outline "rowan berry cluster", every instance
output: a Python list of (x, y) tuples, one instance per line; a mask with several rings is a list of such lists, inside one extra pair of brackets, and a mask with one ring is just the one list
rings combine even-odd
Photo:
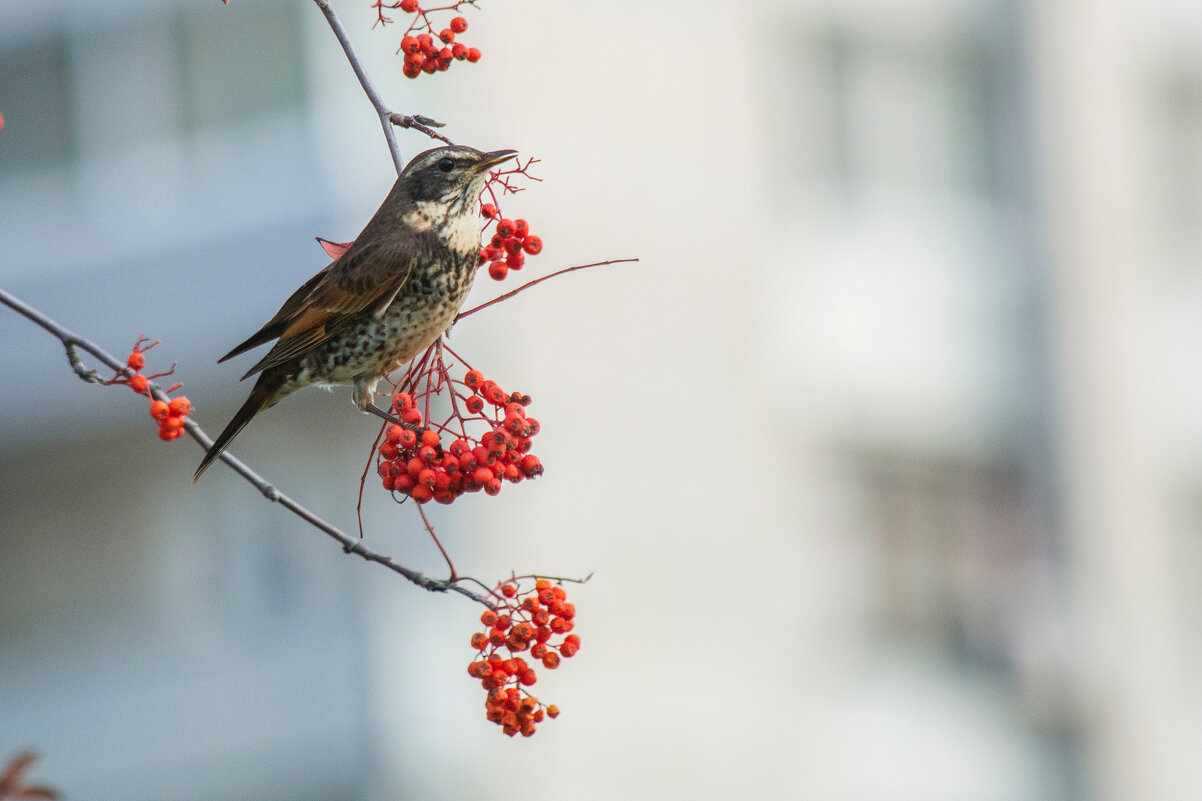
[(487, 719), (501, 726), (504, 734), (530, 736), (545, 717), (555, 718), (560, 712), (555, 705), (544, 705), (525, 689), (537, 681), (536, 670), (520, 654), (528, 651), (531, 659), (548, 669), (556, 669), (564, 658), (570, 658), (580, 650), (580, 636), (570, 633), (574, 627), (575, 607), (566, 600), (566, 590), (546, 579), (537, 579), (532, 589), (523, 591), (516, 582), (501, 584), (495, 594), (499, 597), (498, 609), (484, 612), (480, 619), (486, 630), (472, 634), (470, 644), (478, 653), (468, 666), (468, 675), (479, 680), (487, 693), (485, 704)]
[[(495, 381), (487, 380), (478, 370), (468, 370), (462, 382), (450, 380), (439, 356), (423, 393), (416, 398), (407, 391), (394, 394), (390, 412), (403, 423), (388, 425), (378, 449), (377, 471), (385, 489), (424, 504), (431, 500), (448, 505), (465, 493), (483, 491), (490, 496), (500, 493), (503, 480), (515, 483), (542, 475), (543, 469), (538, 457), (530, 453), (531, 440), (540, 430), (539, 422), (525, 413), (531, 397), (517, 393), (506, 393)], [(452, 412), (442, 424), (428, 424), (431, 395), (440, 393), (444, 387), (450, 389)], [(487, 429), (480, 437), (468, 432), (468, 422)], [(417, 408), (418, 400), (424, 400), (425, 414)], [(444, 433), (450, 441), (444, 443)]]
[[(529, 225), (525, 219), (511, 219), (503, 216), (497, 199), (498, 189), (502, 195), (523, 191), (523, 187), (515, 185), (515, 179), (519, 176), (536, 181), (541, 180), (530, 175), (527, 170), (539, 160), (530, 157), (524, 164), (519, 162), (510, 169), (497, 171), (491, 174), (483, 192), (480, 212), (486, 220), (482, 233), (485, 243), (481, 248), (479, 255), (479, 265), (488, 264), (488, 273), (495, 280), (503, 280), (510, 270), (519, 270), (524, 266), (526, 255), (536, 255), (542, 251), (543, 245), (541, 238), (530, 233)], [(488, 234), (489, 228), (495, 225), (492, 234)], [(486, 202), (482, 199), (486, 196), (490, 199)]]
[[(107, 385), (125, 385), (138, 394), (150, 397), (149, 389), (151, 380), (173, 374), (176, 365), (164, 372), (145, 375), (141, 372), (147, 363), (144, 353), (158, 344), (159, 340), (146, 344), (144, 335), (139, 337), (126, 360), (127, 367), (134, 372), (130, 377), (120, 373), (112, 379), (103, 383)], [(191, 403), (186, 397), (182, 396), (164, 401), (151, 398), (149, 409), (150, 416), (159, 422), (158, 436), (165, 441), (172, 441), (184, 433), (184, 420), (192, 411)], [(182, 383), (176, 383), (164, 391), (168, 394), (182, 387)]]
[(499, 209), (492, 203), (482, 204), (481, 215), (496, 222), (496, 227), (489, 243), (481, 248), (479, 256), (480, 265), (488, 263), (488, 274), (494, 279), (499, 281), (504, 279), (510, 270), (520, 270), (524, 264), (526, 254), (537, 255), (542, 249), (542, 241), (540, 237), (530, 234), (527, 221), (523, 219), (512, 220), (500, 217)]
[(393, 3), (376, 0), (371, 7), (377, 9), (377, 24), (389, 24), (392, 20), (383, 13), (385, 8), (398, 9), (405, 13), (415, 15), (402, 38), (397, 53), (404, 53), (403, 75), (414, 79), (423, 73), (430, 74), (439, 71), (446, 71), (454, 60), (477, 62), (481, 57), (481, 51), (456, 40), (457, 36), (467, 31), (468, 21), (462, 16), (454, 16), (445, 27), (439, 29), (430, 17), (437, 12), (454, 12), (467, 0), (436, 8), (423, 8), (418, 0), (399, 0)]

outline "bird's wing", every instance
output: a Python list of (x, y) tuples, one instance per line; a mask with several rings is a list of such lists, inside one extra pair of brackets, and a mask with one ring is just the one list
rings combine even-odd
[[(369, 316), (382, 314), (403, 289), (413, 271), (416, 262), (415, 253), (384, 252), (370, 246), (353, 247), (294, 294), (268, 324), (247, 342), (260, 344), (278, 336), (278, 342), (243, 378), (284, 363), (320, 345), (350, 325)], [(310, 291), (301, 295), (306, 286)], [(233, 352), (241, 352), (242, 345)]]
[(279, 337), (316, 287), (323, 280), (334, 265), (333, 261), (311, 278), (290, 296), (273, 318), (261, 327), (258, 331), (217, 361), (221, 363)]

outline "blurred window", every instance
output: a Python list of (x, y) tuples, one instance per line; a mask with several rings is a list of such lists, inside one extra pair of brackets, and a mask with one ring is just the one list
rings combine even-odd
[(1161, 178), (1160, 217), (1167, 229), (1165, 239), (1173, 250), (1169, 255), (1180, 262), (1196, 265), (1202, 254), (1202, 72), (1180, 71), (1165, 82), (1161, 95), (1160, 146), (1155, 149), (1161, 159), (1157, 173)]
[(4, 115), (5, 125), (0, 137), (0, 177), (30, 170), (63, 166), (75, 157), (76, 147), (73, 111), (70, 102), (70, 52), (65, 38), (51, 38), (0, 49), (0, 112)]
[(814, 121), (812, 163), (818, 174), (851, 190), (875, 186), (927, 192), (940, 190), (982, 194), (993, 192), (997, 183), (991, 138), (999, 109), (994, 90), (996, 68), (987, 49), (965, 39), (922, 43), (884, 40), (835, 27), (809, 42), (818, 79), (813, 83), (815, 107), (806, 117)]
[(1013, 467), (893, 453), (867, 453), (856, 456), (877, 570), (876, 622), (886, 640), (919, 645), (944, 655), (949, 661), (972, 671), (991, 670), (1003, 675), (1011, 672), (1017, 627), (1031, 615), (1025, 603), (1038, 601), (1034, 594), (1022, 591), (1047, 565), (1031, 534), (1031, 512), (1025, 505), (1020, 471)]
[[(176, 28), (185, 127), (191, 129), (235, 123), (301, 105), (304, 100), (305, 71), (299, 3), (277, 2), (244, 4), (233, 13), (203, 5), (180, 14)], [(223, 65), (221, 70), (212, 69), (214, 62)]]

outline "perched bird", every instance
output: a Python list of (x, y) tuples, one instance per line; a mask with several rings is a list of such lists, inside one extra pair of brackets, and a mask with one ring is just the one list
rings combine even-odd
[(512, 149), (484, 152), (460, 145), (430, 149), (416, 156), (404, 169), (378, 210), (345, 252), (293, 293), (269, 322), (218, 361), (224, 361), (274, 339), (276, 345), (242, 377), (260, 374), (249, 397), (207, 452), (193, 477), (195, 483), (253, 417), (297, 390), (310, 385), (353, 385), (353, 401), (363, 411), (372, 403), (377, 382), (427, 348), (451, 325), (470, 289), (477, 270), (481, 228), (477, 202), (491, 168), (517, 155)]

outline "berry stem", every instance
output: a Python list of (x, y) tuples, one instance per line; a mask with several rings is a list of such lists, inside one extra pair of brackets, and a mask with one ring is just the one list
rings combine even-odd
[(421, 504), (415, 504), (418, 510), (426, 529), (441, 553), (449, 568), (450, 574), (445, 583), (452, 585), (458, 580), (457, 572), (453, 562), (437, 535), (433, 526), (429, 520)]
[(615, 264), (639, 262), (638, 258), (627, 258), (625, 259), (609, 260), (565, 268), (531, 281), (519, 287), (471, 309), (461, 312), (455, 319), (454, 323), (470, 315), (508, 299), (538, 284), (555, 277), (582, 269)]

